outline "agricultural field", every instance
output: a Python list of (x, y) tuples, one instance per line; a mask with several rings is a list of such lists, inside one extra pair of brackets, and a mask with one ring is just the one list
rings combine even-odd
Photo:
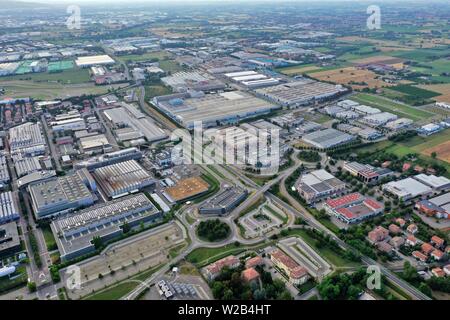
[(426, 119), (435, 116), (433, 113), (420, 109), (412, 107), (408, 105), (393, 101), (386, 98), (381, 97), (369, 94), (361, 93), (352, 97), (352, 100), (355, 100), (357, 102), (378, 108), (383, 111), (390, 112), (399, 116), (409, 118), (415, 121)]
[(286, 67), (282, 68), (278, 68), (277, 71), (283, 74), (290, 76), (294, 76), (299, 75), (313, 71), (320, 70), (321, 68), (317, 66), (310, 64), (306, 65), (302, 65)]
[(404, 63), (403, 65), (404, 60), (399, 58), (389, 56), (377, 55), (375, 56), (369, 57), (350, 61), (350, 62), (358, 65), (375, 64), (383, 64), (391, 66), (396, 69), (399, 70), (404, 68)]
[(438, 94), (435, 98), (436, 101), (442, 102), (446, 102), (450, 103), (450, 83), (446, 84), (442, 84), (426, 85), (422, 85), (418, 86), (419, 88), (431, 91), (438, 93)]
[(310, 76), (318, 80), (323, 81), (331, 82), (344, 85), (350, 85), (354, 89), (375, 88), (379, 88), (388, 86), (392, 86), (392, 84), (387, 83), (380, 79), (378, 75), (373, 72), (369, 70), (361, 69), (354, 67), (347, 67), (338, 69), (323, 71), (311, 73)]
[(434, 103), (437, 99), (433, 99), (441, 94), (428, 90), (414, 86), (405, 84), (392, 87), (388, 89), (383, 89), (383, 96), (391, 99), (398, 100), (411, 105), (415, 106), (419, 106)]

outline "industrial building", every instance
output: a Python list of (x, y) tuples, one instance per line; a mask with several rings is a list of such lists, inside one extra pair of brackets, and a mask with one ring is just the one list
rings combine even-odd
[(202, 91), (213, 91), (222, 90), (226, 88), (225, 84), (206, 73), (181, 71), (173, 74), (173, 75), (161, 78), (161, 81), (167, 86), (171, 87), (174, 92), (185, 92), (189, 90)]
[(152, 185), (156, 182), (149, 173), (135, 160), (126, 161), (102, 167), (94, 170), (93, 175), (101, 189), (104, 191), (107, 196), (114, 199), (132, 193), (136, 192), (141, 189), (148, 186)]
[(269, 86), (275, 85), (279, 83), (279, 79), (276, 79), (254, 71), (240, 71), (236, 72), (226, 73), (223, 75), (230, 80), (234, 82), (238, 83), (250, 89), (254, 89)]
[(340, 220), (348, 224), (357, 223), (368, 219), (379, 214), (384, 210), (384, 205), (369, 197), (365, 197), (359, 193), (352, 193), (333, 199), (327, 200), (324, 205), (324, 209), (330, 214), (336, 216)]
[(244, 201), (248, 194), (247, 190), (242, 189), (237, 187), (228, 187), (213, 197), (204, 202), (199, 208), (199, 214), (216, 214), (220, 215), (225, 214), (231, 212), (235, 208), (243, 201)]
[(86, 160), (81, 161), (74, 164), (74, 169), (87, 168), (90, 172), (98, 168), (110, 165), (129, 160), (138, 160), (142, 158), (142, 152), (134, 147), (124, 149), (117, 151), (108, 153), (90, 158)]
[(75, 62), (77, 66), (82, 68), (101, 65), (105, 65), (114, 64), (115, 62), (112, 58), (107, 55), (97, 55), (95, 56), (86, 56), (78, 57), (75, 61)]
[(385, 191), (396, 196), (401, 200), (406, 201), (413, 198), (421, 196), (426, 196), (432, 193), (432, 188), (412, 178), (408, 177), (408, 178), (396, 181), (393, 181), (383, 185), (382, 188)]
[(74, 210), (78, 208), (92, 205), (95, 199), (86, 185), (81, 174), (77, 172), (73, 174), (34, 183), (28, 186), (28, 190), (31, 198), (32, 207), (36, 217), (38, 219)]
[(41, 171), (42, 167), (39, 160), (39, 157), (23, 157), (22, 154), (16, 154), (12, 156), (12, 158), (16, 172), (18, 177), (21, 177), (29, 174), (34, 172)]
[(444, 219), (450, 219), (450, 193), (445, 193), (445, 194), (432, 198), (428, 200), (423, 200), (416, 203), (415, 208), (429, 216), (433, 216), (439, 219), (443, 218)]
[(204, 127), (211, 127), (219, 125), (234, 123), (258, 115), (270, 113), (272, 110), (279, 109), (280, 107), (259, 98), (257, 98), (248, 93), (239, 91), (228, 92), (209, 94), (205, 94), (201, 92), (178, 94), (156, 97), (153, 100), (154, 105), (160, 110), (176, 122), (189, 129), (193, 129), (195, 121), (201, 121)]
[(60, 120), (53, 121), (49, 124), (54, 132), (65, 131), (72, 131), (85, 130), (86, 128), (86, 124), (83, 118), (78, 117), (76, 118), (72, 118)]
[(29, 122), (9, 129), (9, 142), (10, 150), (12, 154), (16, 153), (20, 153), (24, 155), (36, 155), (43, 154), (46, 148), (46, 144), (45, 139), (43, 135), (40, 123), (33, 123)]
[(296, 187), (300, 195), (309, 203), (315, 202), (323, 198), (332, 196), (344, 192), (346, 186), (344, 182), (336, 178), (332, 175), (323, 169), (318, 170), (305, 174), (303, 174), (298, 181)]
[(358, 178), (364, 182), (368, 184), (376, 183), (383, 178), (392, 175), (393, 173), (392, 171), (386, 168), (377, 168), (367, 164), (361, 164), (357, 162), (345, 162), (342, 168), (343, 170), (348, 172), (352, 175)]
[(264, 88), (256, 89), (255, 91), (258, 95), (266, 98), (273, 102), (281, 105), (284, 107), (296, 107), (310, 104), (316, 101), (320, 101), (334, 97), (335, 97), (347, 91), (347, 89), (339, 85), (334, 85), (316, 81), (309, 79), (303, 79), (297, 81)]
[(5, 224), (0, 225), (0, 258), (4, 258), (10, 256), (19, 251), (22, 250), (21, 242), (18, 230), (17, 222), (13, 221)]
[(377, 127), (383, 125), (384, 125), (389, 122), (397, 119), (398, 117), (397, 115), (387, 112), (383, 112), (379, 113), (373, 114), (363, 117), (360, 121), (369, 125)]
[(83, 154), (90, 155), (98, 153), (104, 153), (112, 151), (112, 146), (104, 134), (95, 134), (97, 135), (88, 136), (80, 138), (79, 141), (80, 148)]
[(144, 137), (150, 143), (164, 139), (168, 137), (166, 133), (153, 121), (144, 115), (136, 106), (123, 103), (121, 107), (109, 109), (104, 111), (104, 115), (114, 129), (114, 133), (118, 141), (124, 142), (136, 140)]
[(450, 189), (450, 179), (447, 178), (443, 176), (438, 177), (434, 175), (419, 174), (413, 177), (415, 179), (424, 184), (430, 187), (435, 191), (446, 191)]
[(17, 220), (20, 218), (18, 207), (17, 200), (14, 195), (11, 191), (7, 191), (7, 192), (0, 193), (0, 224), (2, 224)]
[(302, 138), (303, 141), (316, 147), (320, 149), (326, 149), (341, 145), (355, 140), (354, 136), (337, 130), (332, 128), (328, 128), (328, 129), (317, 131), (304, 135)]
[(3, 154), (1, 151), (0, 156), (0, 184), (3, 185), (4, 185), (10, 182), (10, 177), (7, 162), (4, 152)]
[(153, 222), (157, 219), (162, 217), (161, 213), (144, 194), (137, 194), (97, 205), (62, 217), (52, 222), (51, 228), (56, 236), (55, 237), (62, 261), (67, 261), (90, 253), (95, 251), (95, 247), (92, 241), (94, 237), (99, 237), (104, 243), (120, 236), (123, 232), (122, 226), (126, 223), (129, 227), (133, 227), (143, 223)]
[(186, 200), (202, 194), (208, 191), (210, 185), (200, 177), (192, 177), (190, 178), (183, 179), (177, 182), (175, 186), (167, 187), (163, 193), (163, 194), (169, 201), (171, 203)]
[(391, 121), (387, 122), (384, 127), (388, 129), (393, 131), (397, 131), (408, 127), (413, 124), (414, 121), (408, 118), (398, 118), (398, 119)]

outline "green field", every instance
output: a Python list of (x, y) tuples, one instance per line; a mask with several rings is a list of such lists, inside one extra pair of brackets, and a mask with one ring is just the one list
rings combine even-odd
[(172, 93), (171, 89), (163, 85), (147, 85), (149, 86), (145, 86), (145, 100), (148, 101), (157, 96), (166, 95)]
[(425, 118), (429, 118), (435, 115), (431, 113), (417, 108), (416, 108), (389, 100), (389, 99), (376, 96), (369, 94), (361, 93), (351, 97), (351, 99), (359, 103), (364, 104), (378, 108), (383, 111), (390, 112), (399, 116), (409, 118), (415, 121), (421, 120)]
[(89, 69), (70, 69), (61, 72), (43, 73), (32, 73), (17, 75), (1, 77), (0, 80), (4, 81), (13, 80), (29, 80), (37, 82), (57, 82), (65, 84), (79, 84), (89, 82), (90, 80)]
[(427, 99), (435, 97), (440, 95), (441, 94), (435, 92), (423, 89), (409, 85), (397, 85), (399, 86), (391, 87), (390, 90), (392, 90), (397, 91), (406, 94), (406, 95), (415, 96), (419, 98)]
[(56, 250), (57, 248), (56, 241), (49, 225), (48, 225), (41, 227), (41, 228), (45, 241), (48, 251)]
[(48, 67), (48, 72), (63, 71), (63, 70), (72, 69), (74, 66), (74, 62), (71, 60), (61, 60), (63, 61), (49, 62)]
[(322, 247), (318, 248), (317, 244), (317, 240), (311, 237), (307, 234), (305, 230), (301, 229), (294, 229), (289, 231), (290, 235), (294, 235), (301, 238), (310, 246), (317, 252), (320, 252), (321, 256), (327, 260), (330, 263), (336, 267), (357, 267), (359, 264), (346, 259), (341, 256), (334, 251), (327, 247)]

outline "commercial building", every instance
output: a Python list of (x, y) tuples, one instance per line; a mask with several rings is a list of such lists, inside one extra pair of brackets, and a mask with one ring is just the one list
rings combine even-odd
[(367, 164), (361, 164), (357, 162), (345, 162), (342, 168), (343, 170), (348, 172), (352, 175), (358, 178), (364, 182), (368, 184), (376, 183), (383, 178), (394, 174), (392, 171), (386, 168), (377, 168)]
[(216, 214), (220, 215), (225, 214), (231, 212), (235, 208), (243, 201), (244, 201), (248, 194), (247, 190), (242, 189), (237, 187), (228, 187), (215, 196), (209, 199), (205, 202), (199, 207), (199, 214)]
[(21, 241), (19, 236), (17, 223), (15, 221), (0, 225), (0, 259), (11, 255), (21, 250)]
[(112, 58), (107, 55), (97, 55), (95, 56), (86, 56), (78, 57), (75, 61), (75, 62), (77, 66), (82, 68), (101, 65), (105, 65), (114, 64), (115, 62)]
[(159, 141), (168, 137), (166, 133), (153, 121), (140, 112), (136, 106), (124, 103), (121, 107), (105, 110), (104, 115), (114, 129), (114, 133), (118, 141), (124, 142), (127, 141), (132, 141), (144, 137), (149, 142)]
[(154, 184), (156, 182), (151, 175), (135, 160), (130, 160), (102, 167), (94, 170), (93, 175), (101, 189), (103, 190), (108, 197), (113, 198), (121, 197), (130, 193), (134, 193), (143, 188)]
[(126, 223), (130, 227), (135, 227), (142, 223), (154, 222), (157, 219), (162, 217), (161, 213), (144, 194), (137, 194), (97, 205), (68, 215), (60, 218), (52, 222), (51, 227), (55, 235), (56, 240), (62, 261), (67, 261), (87, 254), (96, 250), (92, 240), (98, 236), (104, 243), (120, 236), (123, 232), (122, 226)]
[(73, 174), (34, 183), (28, 186), (28, 190), (30, 194), (33, 211), (38, 219), (74, 210), (78, 208), (92, 205), (95, 199), (84, 182), (82, 176), (77, 172)]
[(308, 273), (306, 269), (302, 266), (301, 266), (290, 257), (282, 251), (277, 249), (270, 253), (270, 258), (274, 265), (280, 269), (288, 276), (289, 282), (295, 285), (301, 285), (305, 283), (310, 278)]
[(300, 178), (297, 183), (297, 189), (300, 195), (309, 203), (311, 203), (320, 200), (320, 199), (341, 193), (345, 191), (345, 183), (335, 177), (323, 169), (318, 170), (310, 172), (312, 173), (303, 174)]
[(209, 281), (214, 280), (220, 273), (224, 267), (227, 267), (231, 269), (237, 268), (240, 264), (240, 260), (236, 257), (232, 255), (231, 255), (217, 261), (205, 267), (204, 271), (206, 276)]
[(255, 91), (258, 95), (266, 98), (273, 102), (281, 105), (284, 107), (296, 107), (310, 104), (316, 101), (321, 101), (335, 97), (347, 91), (347, 89), (339, 85), (334, 85), (316, 81), (309, 79), (305, 79), (265, 88), (256, 89)]
[(17, 200), (14, 195), (11, 191), (6, 191), (8, 192), (0, 193), (0, 224), (2, 224), (17, 220), (20, 218), (18, 207)]
[(90, 172), (98, 168), (110, 165), (129, 160), (138, 160), (142, 158), (142, 152), (135, 147), (131, 147), (117, 151), (108, 153), (90, 158), (86, 160), (81, 161), (74, 164), (74, 169), (87, 168)]
[(45, 139), (43, 135), (40, 123), (31, 123), (29, 122), (9, 129), (9, 142), (10, 150), (12, 154), (16, 153), (20, 153), (24, 155), (39, 155), (44, 153), (46, 148), (46, 144)]
[(316, 147), (320, 149), (325, 149), (333, 147), (347, 143), (355, 140), (355, 136), (336, 130), (332, 128), (328, 128), (328, 129), (317, 131), (304, 135), (302, 138), (303, 141)]
[(176, 185), (165, 189), (163, 194), (171, 203), (186, 200), (202, 194), (208, 191), (210, 185), (200, 177), (192, 177), (190, 178), (182, 179), (176, 183)]
[(407, 178), (397, 181), (393, 181), (383, 185), (382, 188), (385, 191), (396, 196), (400, 199), (404, 201), (420, 196), (424, 196), (428, 195), (432, 193), (432, 189), (426, 185), (412, 178)]
[(189, 129), (193, 129), (195, 121), (201, 121), (204, 127), (211, 127), (219, 125), (235, 123), (241, 120), (263, 114), (269, 113), (274, 110), (280, 107), (261, 99), (255, 97), (248, 93), (239, 91), (226, 92), (211, 94), (204, 94), (200, 92), (171, 95), (156, 97), (152, 100), (156, 107), (176, 122)]
[(324, 209), (330, 214), (336, 216), (340, 220), (348, 224), (357, 223), (363, 221), (379, 214), (384, 210), (384, 205), (371, 198), (363, 196), (358, 193), (352, 193), (333, 199), (327, 200), (324, 205)]

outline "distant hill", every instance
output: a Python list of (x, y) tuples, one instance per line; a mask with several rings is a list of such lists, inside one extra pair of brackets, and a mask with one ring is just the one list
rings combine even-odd
[(29, 2), (10, 0), (0, 0), (0, 10), (7, 10), (25, 8), (31, 8), (40, 7), (40, 8), (44, 7), (48, 7), (51, 5), (37, 2)]

